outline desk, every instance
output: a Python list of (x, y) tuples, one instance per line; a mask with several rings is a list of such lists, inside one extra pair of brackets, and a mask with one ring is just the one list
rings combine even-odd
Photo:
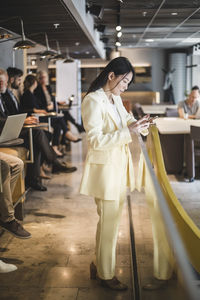
[(179, 118), (159, 118), (155, 120), (155, 122), (157, 127), (160, 135), (160, 139), (166, 171), (169, 173), (177, 174), (182, 172), (183, 164), (185, 159), (187, 175), (190, 179), (195, 177), (195, 164), (193, 156), (192, 146), (192, 142), (190, 136), (190, 127), (191, 125), (200, 127), (200, 120), (196, 120), (190, 119), (186, 120)]
[(37, 116), (40, 120), (42, 124), (43, 120), (45, 122), (47, 119), (48, 123), (49, 132), (51, 129), (51, 118), (60, 118), (64, 116), (62, 113), (52, 112), (50, 112), (45, 114), (43, 113), (37, 113), (33, 115)]
[(70, 107), (67, 103), (66, 105), (58, 105), (58, 110), (59, 112), (68, 111), (70, 110), (71, 106)]
[(177, 109), (177, 105), (141, 105), (142, 109), (145, 114), (156, 115), (165, 115), (166, 108), (175, 109)]

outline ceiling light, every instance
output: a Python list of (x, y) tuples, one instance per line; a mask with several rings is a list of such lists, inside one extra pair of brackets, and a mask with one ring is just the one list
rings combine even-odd
[(80, 42), (76, 42), (75, 45), (78, 46), (80, 45)]
[(44, 52), (40, 53), (41, 58), (52, 57), (50, 56), (55, 56), (56, 53), (54, 52), (56, 51), (50, 50), (48, 39), (48, 37), (46, 33), (45, 34), (46, 48), (46, 50)]
[(103, 37), (100, 39), (103, 43), (107, 44), (109, 40), (109, 38), (107, 37)]
[(179, 14), (176, 12), (172, 12), (171, 15), (175, 15), (174, 16)]
[(96, 56), (94, 55), (92, 55), (92, 58), (96, 58)]
[(120, 30), (117, 34), (117, 37), (121, 38), (120, 37), (122, 36), (122, 32)]
[(102, 6), (98, 5), (86, 5), (86, 12), (88, 12), (96, 17), (100, 19), (102, 19), (104, 10)]
[(116, 27), (116, 31), (121, 31), (121, 29), (122, 29), (120, 25), (117, 25)]
[(21, 23), (22, 39), (22, 40), (16, 43), (13, 47), (15, 50), (20, 49), (28, 49), (36, 46), (35, 45), (33, 42), (26, 40), (26, 38), (24, 32), (23, 20), (20, 18)]
[(142, 15), (145, 17), (147, 14), (147, 12), (145, 11), (141, 13), (143, 14)]
[(63, 54), (61, 52), (59, 43), (56, 39), (57, 49), (57, 54), (58, 55), (54, 56), (54, 59), (60, 60), (58, 59), (64, 59), (65, 58)]
[(95, 29), (98, 29), (96, 30), (102, 33), (105, 31), (106, 26), (102, 24), (98, 24), (100, 25), (95, 25)]
[(87, 54), (87, 55), (91, 53), (88, 51), (86, 51), (85, 54)]
[(66, 48), (66, 60), (65, 58), (64, 63), (70, 63), (74, 62), (74, 59), (70, 57), (69, 52), (69, 50), (70, 49)]
[(56, 30), (58, 27), (59, 26), (61, 25), (59, 23), (55, 23), (53, 24)]
[(154, 39), (145, 39), (146, 42), (154, 42)]
[(115, 44), (118, 48), (119, 47), (121, 46), (121, 43), (118, 41), (116, 41)]

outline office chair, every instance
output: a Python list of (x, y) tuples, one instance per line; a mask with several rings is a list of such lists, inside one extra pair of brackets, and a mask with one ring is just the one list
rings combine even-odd
[(135, 103), (133, 106), (132, 111), (133, 114), (136, 119), (140, 119), (141, 118), (145, 115), (143, 110), (140, 104), (139, 103)]

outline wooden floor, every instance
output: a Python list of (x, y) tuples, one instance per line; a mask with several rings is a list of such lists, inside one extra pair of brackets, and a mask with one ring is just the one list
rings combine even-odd
[[(78, 167), (78, 171), (71, 174), (64, 174), (54, 175), (51, 180), (44, 181), (48, 188), (48, 192), (38, 192), (34, 191), (29, 193), (25, 204), (26, 212), (24, 223), (25, 228), (32, 233), (32, 238), (28, 240), (20, 240), (5, 232), (0, 238), (0, 259), (17, 265), (18, 271), (6, 274), (0, 274), (0, 299), (17, 300), (30, 300), (34, 299), (57, 300), (63, 299), (72, 300), (123, 300), (132, 300), (130, 256), (129, 226), (127, 204), (125, 202), (119, 234), (117, 253), (117, 264), (116, 273), (120, 280), (128, 284), (129, 288), (127, 292), (114, 292), (100, 287), (97, 282), (89, 280), (89, 265), (93, 258), (94, 252), (96, 225), (98, 220), (95, 205), (93, 199), (79, 194), (79, 188), (86, 148), (84, 139), (83, 143), (73, 144), (71, 150), (64, 159)], [(135, 191), (131, 195), (133, 210), (133, 217), (136, 240), (136, 245), (139, 267), (139, 273), (141, 285), (149, 282), (152, 277), (152, 261), (153, 255), (151, 225), (149, 216), (143, 193), (139, 193)], [(169, 300), (184, 299), (181, 288), (176, 279), (173, 279), (165, 289), (154, 292), (142, 292), (141, 299), (146, 300), (156, 299)], [(192, 191), (199, 194), (199, 183), (195, 182), (187, 185), (186, 190), (190, 196)], [(185, 192), (184, 197), (188, 207), (190, 203)], [(138, 158), (137, 154), (134, 158), (134, 164), (137, 165)], [(200, 209), (200, 204), (195, 210), (195, 216)], [(179, 186), (175, 179), (173, 185)], [(135, 148), (136, 153), (139, 150)]]

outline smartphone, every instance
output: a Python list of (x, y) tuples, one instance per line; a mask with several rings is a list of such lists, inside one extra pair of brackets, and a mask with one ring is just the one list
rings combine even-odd
[(154, 120), (158, 118), (158, 116), (154, 116), (156, 117), (150, 117), (148, 121), (148, 122), (153, 123)]

